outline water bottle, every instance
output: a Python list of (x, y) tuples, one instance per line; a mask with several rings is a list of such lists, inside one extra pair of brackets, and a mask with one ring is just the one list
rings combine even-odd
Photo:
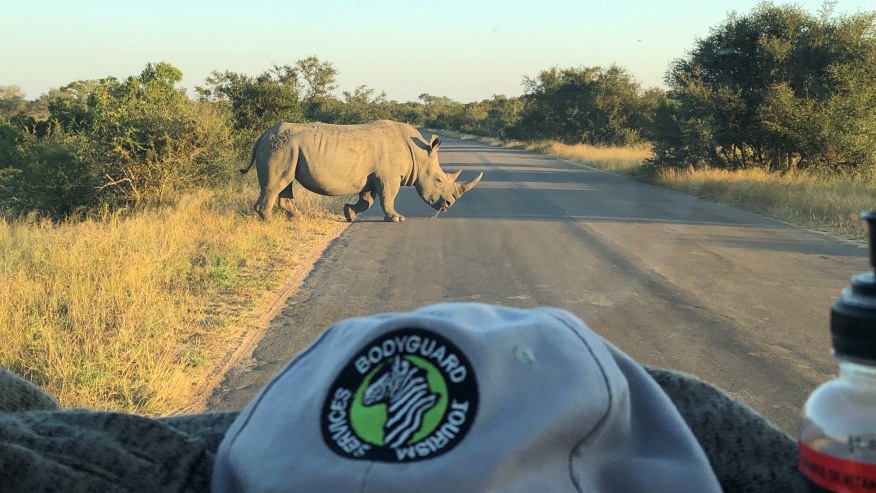
[[(833, 356), (838, 360), (839, 368), (838, 377), (821, 385), (812, 393), (803, 407), (799, 431), (798, 449), (799, 453), (798, 468), (808, 479), (812, 491), (827, 492), (876, 492), (876, 279), (873, 272), (863, 272), (852, 277), (851, 283), (832, 304), (830, 323)], [(860, 214), (869, 223), (870, 265), (876, 269), (876, 210)]]

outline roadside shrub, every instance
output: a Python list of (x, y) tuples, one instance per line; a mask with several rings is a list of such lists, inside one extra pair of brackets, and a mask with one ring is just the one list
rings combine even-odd
[(182, 73), (168, 63), (148, 64), (141, 74), (122, 81), (113, 78), (73, 83), (49, 104), (49, 124), (32, 128), (7, 128), (0, 137), (0, 156), (10, 155), (7, 162), (0, 164), (0, 203), (18, 213), (34, 211), (58, 218), (79, 210), (86, 211), (100, 205), (137, 205), (147, 202), (161, 202), (179, 192), (227, 181), (233, 168), (229, 163), (235, 155), (230, 122), (230, 113), (226, 106), (208, 101), (192, 101), (177, 85), (182, 79)]
[(95, 203), (99, 182), (94, 169), (90, 166), (88, 157), (92, 152), (87, 138), (81, 134), (69, 133), (57, 127), (41, 138), (29, 133), (22, 133), (22, 143), (17, 146), (10, 166), (0, 169), (0, 205), (3, 209), (21, 212), (37, 211), (51, 217), (66, 217), (89, 204)]

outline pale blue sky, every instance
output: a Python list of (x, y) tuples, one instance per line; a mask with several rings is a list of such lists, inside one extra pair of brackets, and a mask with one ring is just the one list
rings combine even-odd
[[(563, 0), (518, 1), (508, 0), (423, 2), (338, 0), (287, 1), (171, 0), (129, 2), (124, 0), (1, 0), (0, 5), (0, 85), (18, 85), (30, 99), (75, 80), (138, 75), (148, 62), (167, 61), (183, 71), (183, 86), (190, 89), (202, 83), (213, 69), (256, 75), (276, 64), (289, 64), (311, 55), (332, 63), (339, 72), (337, 93), (365, 84), (399, 101), (415, 100), (420, 93), (446, 96), (464, 102), (490, 98), (493, 94), (520, 95), (522, 78), (551, 67), (607, 66), (614, 63), (629, 70), (644, 87), (659, 87), (669, 63), (691, 49), (696, 39), (707, 36), (733, 10), (745, 14), (758, 4), (758, 0), (579, 1)], [(845, 13), (876, 9), (876, 0), (837, 0), (834, 12)], [(792, 2), (814, 14), (820, 10), (823, 0), (809, 0)]]

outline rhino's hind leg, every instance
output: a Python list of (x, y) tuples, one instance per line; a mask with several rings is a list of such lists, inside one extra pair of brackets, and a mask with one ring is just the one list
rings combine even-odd
[(352, 222), (358, 214), (364, 212), (373, 204), (374, 200), (371, 189), (360, 192), (358, 201), (354, 204), (345, 203), (344, 208), (344, 215), (348, 222)]
[(255, 204), (254, 209), (264, 221), (270, 220), (273, 210), (274, 205), (277, 204), (290, 215), (294, 215), (297, 212), (292, 204), (292, 181), (287, 182), (279, 182), (282, 188), (274, 187), (270, 185), (262, 188), (259, 198)]
[(279, 204), (280, 200), (278, 192), (274, 192), (269, 189), (262, 188), (260, 195), (253, 208), (257, 212), (261, 219), (266, 221), (270, 220), (273, 214), (273, 209), (275, 204), (283, 205)]
[(296, 209), (293, 201), (292, 184), (290, 183), (286, 188), (282, 190), (278, 196), (278, 206), (285, 211), (290, 219), (298, 215), (297, 207)]
[(267, 201), (267, 192), (265, 188), (262, 188), (259, 197), (253, 206), (253, 210), (259, 215), (261, 219), (266, 221), (270, 219), (271, 213), (272, 213), (273, 203)]

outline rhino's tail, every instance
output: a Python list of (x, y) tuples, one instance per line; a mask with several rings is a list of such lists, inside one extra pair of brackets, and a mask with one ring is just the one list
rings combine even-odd
[(255, 162), (257, 149), (259, 144), (264, 137), (265, 133), (262, 133), (256, 141), (253, 148), (251, 155), (251, 159), (247, 167), (239, 170), (243, 174), (247, 173), (251, 168)]

